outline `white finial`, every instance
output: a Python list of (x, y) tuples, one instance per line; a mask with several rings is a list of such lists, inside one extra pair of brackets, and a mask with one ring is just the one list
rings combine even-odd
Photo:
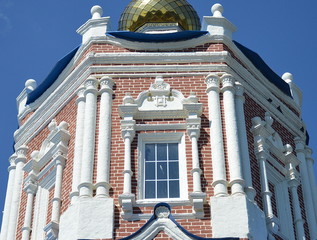
[(37, 84), (35, 80), (33, 79), (28, 79), (25, 83), (25, 88), (30, 90), (33, 91), (37, 86)]
[(217, 3), (213, 5), (211, 9), (213, 16), (214, 17), (223, 17), (222, 13), (224, 12), (224, 9), (222, 5), (218, 3)]
[(293, 75), (291, 73), (287, 72), (283, 74), (282, 77), (282, 78), (285, 82), (290, 83), (293, 81)]
[(91, 10), (92, 19), (100, 19), (102, 16), (103, 12), (102, 8), (98, 5), (96, 5), (92, 7)]

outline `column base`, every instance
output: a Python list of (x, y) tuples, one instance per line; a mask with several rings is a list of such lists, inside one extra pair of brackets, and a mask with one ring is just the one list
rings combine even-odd
[(59, 224), (55, 222), (51, 221), (53, 222), (51, 222), (44, 227), (44, 230), (46, 233), (47, 234), (45, 240), (57, 240), (59, 232)]
[(232, 237), (253, 239), (260, 240), (267, 240), (267, 232), (265, 216), (262, 210), (245, 196), (241, 195), (234, 195), (236, 196), (218, 197), (211, 197), (210, 201), (211, 209), (211, 214), (213, 234), (213, 238), (219, 238)]
[(61, 240), (67, 240), (90, 239), (113, 239), (114, 219), (114, 202), (112, 198), (79, 198), (77, 202), (70, 206), (61, 216), (59, 229), (60, 227), (58, 239)]
[(121, 216), (126, 220), (131, 220), (133, 215), (133, 205), (135, 205), (135, 195), (133, 194), (121, 194), (119, 197), (119, 201), (122, 208)]
[(200, 219), (204, 217), (204, 205), (206, 198), (206, 194), (202, 192), (193, 192), (189, 194), (189, 199), (191, 200), (195, 217), (198, 219)]

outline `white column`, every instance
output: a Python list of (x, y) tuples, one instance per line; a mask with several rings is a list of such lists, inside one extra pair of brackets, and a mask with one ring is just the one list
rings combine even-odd
[(31, 178), (30, 181), (26, 183), (24, 190), (26, 191), (27, 195), (27, 203), (26, 207), (25, 212), (24, 224), (22, 230), (22, 240), (29, 240), (30, 236), (30, 233), (32, 229), (31, 227), (32, 223), (33, 205), (34, 197), (36, 193), (37, 189), (37, 186)]
[(17, 157), (15, 160), (16, 169), (15, 173), (14, 190), (13, 188), (11, 207), (9, 222), (8, 226), (7, 239), (5, 240), (15, 240), (16, 238), (16, 233), (18, 217), (20, 203), (23, 178), (23, 168), (26, 161), (26, 153), (28, 148), (25, 146), (21, 146), (16, 150)]
[(304, 222), (303, 218), (302, 220), (301, 209), (298, 194), (298, 192), (297, 191), (299, 183), (297, 178), (290, 176), (289, 186), (291, 194), (293, 208), (294, 216), (294, 221), (296, 232), (297, 239), (301, 240), (305, 239)]
[(57, 223), (59, 223), (60, 214), (61, 202), (62, 181), (63, 177), (63, 171), (65, 164), (65, 157), (60, 153), (58, 153), (57, 156), (54, 157), (54, 159), (56, 166), (56, 173), (54, 191), (54, 197), (52, 203), (52, 212), (51, 221)]
[[(266, 217), (267, 224), (270, 230), (275, 233), (278, 231), (278, 225), (276, 224), (271, 201), (272, 193), (270, 192), (268, 179), (266, 167), (267, 156), (268, 154), (265, 149), (264, 151), (260, 150), (260, 151), (256, 153), (257, 158), (259, 162), (260, 171), (261, 187), (261, 193), (264, 206), (264, 210)], [(262, 140), (263, 143), (266, 140)], [(259, 142), (261, 141), (256, 141)]]
[(314, 160), (312, 157), (312, 150), (308, 147), (306, 147), (306, 152), (307, 168), (309, 177), (309, 181), (311, 185), (311, 191), (313, 199), (315, 214), (316, 220), (317, 222), (317, 189), (315, 180), (314, 169)]
[(243, 181), (241, 162), (240, 156), (239, 141), (237, 125), (237, 120), (235, 110), (235, 82), (233, 76), (226, 74), (221, 77), (223, 88), (222, 86), (223, 98), (224, 109), (225, 125), (226, 133), (227, 149), (227, 153), (229, 165), (230, 177), (230, 182), (231, 190), (232, 194), (244, 194), (244, 179)]
[(220, 107), (219, 92), (219, 77), (216, 75), (208, 75), (206, 78), (207, 89), (208, 99), (209, 119), (210, 123), (210, 136), (212, 156), (213, 176), (213, 181), (212, 185), (214, 188), (214, 196), (228, 196), (227, 187), (228, 183), (226, 179), (226, 172), (224, 152), (223, 141), (222, 128)]
[(124, 154), (124, 183), (123, 194), (126, 195), (131, 195), (131, 180), (133, 173), (131, 170), (131, 144), (133, 139), (135, 135), (135, 120), (123, 120), (121, 121), (122, 127), (122, 136), (124, 140), (125, 149)]
[(8, 182), (7, 187), (6, 196), (3, 214), (2, 221), (1, 231), (0, 236), (0, 240), (6, 240), (7, 238), (7, 233), (9, 220), (11, 207), (12, 196), (14, 187), (15, 173), (16, 169), (15, 162), (16, 155), (14, 154), (9, 158), (10, 165), (8, 169), (9, 174), (8, 178)]
[(73, 204), (77, 201), (79, 193), (78, 192), (78, 187), (80, 183), (81, 171), (82, 160), (83, 146), (84, 123), (85, 117), (85, 98), (84, 93), (85, 89), (86, 88), (82, 87), (78, 90), (77, 96), (78, 94), (77, 103), (77, 110), (76, 129), (75, 144), (74, 151), (73, 170), (72, 187), (72, 191), (70, 195), (71, 199), (71, 203)]
[(54, 196), (52, 202), (52, 208), (51, 221), (44, 228), (45, 233), (46, 231), (46, 239), (49, 240), (58, 240), (59, 230), (60, 211), (61, 205), (61, 195), (62, 187), (63, 169), (65, 165), (66, 160), (62, 152), (57, 152), (57, 153), (53, 158), (54, 163), (55, 161), (56, 169), (55, 181), (54, 192)]
[(248, 146), (248, 142), (245, 122), (244, 109), (244, 104), (245, 100), (244, 95), (244, 90), (243, 86), (239, 83), (237, 83), (236, 86), (236, 99), (235, 103), (237, 120), (238, 128), (238, 132), (240, 145), (240, 149), (242, 166), (243, 177), (245, 181), (245, 190), (248, 197), (251, 201), (254, 201), (254, 196), (255, 198), (256, 192), (254, 188), (253, 188), (251, 171), (249, 153)]
[(300, 173), (302, 181), (302, 187), (305, 206), (308, 225), (309, 226), (311, 239), (317, 239), (317, 225), (314, 210), (314, 205), (311, 190), (306, 161), (305, 150), (305, 143), (298, 137), (295, 138), (295, 139), (297, 158), (299, 159), (300, 163), (299, 167), (300, 169)]
[(98, 92), (97, 88), (98, 86), (98, 81), (95, 77), (91, 77), (86, 80), (85, 85), (86, 88), (85, 93), (86, 98), (85, 111), (84, 129), (83, 150), (82, 156), (81, 177), (81, 183), (79, 186), (79, 193), (80, 197), (92, 197), (93, 185), (92, 186), (93, 174), (94, 155), (95, 145), (95, 141), (96, 119), (97, 96)]
[[(202, 170), (200, 169), (199, 160), (198, 145), (198, 141), (200, 134), (200, 119), (187, 119), (187, 131), (192, 143), (192, 172), (191, 170), (193, 177), (193, 192), (201, 193), (202, 192), (201, 187), (201, 176)], [(190, 120), (196, 120), (194, 123)]]
[(110, 172), (110, 162), (111, 140), (111, 130), (112, 96), (113, 92), (112, 90), (113, 84), (113, 80), (109, 77), (103, 77), (100, 81), (101, 90), (99, 91), (101, 95), (100, 104), (99, 130), (98, 147), (98, 154), (97, 171), (96, 194), (97, 197), (109, 197), (109, 192), (110, 184), (109, 186)]

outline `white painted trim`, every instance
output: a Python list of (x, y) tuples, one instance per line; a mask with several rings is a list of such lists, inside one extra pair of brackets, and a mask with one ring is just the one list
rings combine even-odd
[(79, 194), (78, 189), (78, 185), (80, 184), (81, 174), (82, 161), (83, 145), (84, 130), (85, 108), (85, 99), (84, 94), (85, 88), (83, 87), (78, 90), (77, 95), (78, 95), (77, 102), (77, 107), (76, 128), (74, 148), (73, 168), (72, 187), (72, 191), (70, 194), (71, 200), (71, 204), (74, 204), (78, 199)]
[[(29, 111), (25, 112), (28, 113), (36, 108), (38, 108), (34, 114), (28, 119), (26, 123), (22, 125), (15, 135), (16, 147), (17, 147), (29, 141), (35, 135), (53, 118), (56, 113), (60, 111), (74, 95), (75, 91), (90, 74), (107, 71), (111, 70), (106, 67), (88, 67), (96, 61), (92, 60), (99, 58), (89, 54), (84, 61), (73, 71), (66, 77), (68, 72), (60, 75), (55, 84), (48, 89), (36, 102), (29, 105)], [(222, 62), (226, 62), (235, 69), (239, 69), (239, 72), (244, 72), (243, 76), (250, 80), (250, 84), (253, 84), (253, 88), (248, 84), (237, 76), (233, 76), (237, 79), (244, 85), (248, 93), (257, 97), (264, 92), (272, 99), (276, 99), (277, 102), (279, 102), (269, 91), (265, 91), (266, 87), (261, 88), (260, 91), (256, 89), (261, 85), (251, 74), (232, 58), (228, 56), (228, 51), (219, 53), (199, 53), (209, 59), (213, 59), (218, 56), (222, 56), (225, 58)], [(295, 114), (291, 113), (287, 118), (276, 109), (264, 98), (260, 96), (258, 103), (262, 105), (268, 110), (273, 113), (284, 123), (289, 126), (296, 135), (304, 136), (304, 133), (299, 130), (302, 126), (302, 122)], [(209, 64), (205, 66), (196, 66), (199, 69), (191, 68), (191, 71), (200, 71), (197, 73), (188, 73), (188, 67), (182, 68), (187, 73), (173, 73), (161, 74), (165, 76), (189, 75), (206, 75), (206, 72), (220, 70), (223, 72), (233, 72), (227, 67), (219, 64), (215, 66)], [(134, 61), (140, 57), (150, 56), (149, 61), (157, 58), (158, 53), (139, 53), (135, 54), (129, 53), (129, 56), (122, 54), (122, 59), (132, 59), (129, 61)], [(184, 60), (191, 61), (194, 55), (199, 55), (196, 53), (172, 53), (169, 55), (174, 57), (174, 61), (182, 55), (185, 56)], [(111, 74), (108, 76), (117, 77), (128, 76), (132, 77), (151, 76), (157, 76), (157, 74), (134, 74)], [(84, 50), (83, 46), (79, 51), (75, 58), (78, 59)], [(159, 66), (155, 70), (162, 68), (162, 71), (166, 72), (165, 66)], [(56, 95), (50, 95), (52, 91), (56, 87), (57, 87), (53, 92), (60, 92)], [(123, 70), (118, 67), (118, 72)], [(172, 60), (167, 57), (166, 61)], [(114, 60), (116, 55), (112, 54)], [(148, 71), (145, 67), (143, 71)], [(25, 129), (30, 129), (30, 131), (25, 131)], [(170, 69), (174, 72), (175, 68)], [(296, 119), (297, 123), (293, 121)], [(46, 100), (41, 104), (44, 99)], [(137, 70), (133, 68), (135, 72)], [(63, 93), (62, 97), (60, 93)]]
[(83, 136), (83, 146), (81, 174), (80, 185), (78, 186), (79, 196), (82, 197), (92, 197), (93, 191), (93, 171), (95, 143), (96, 122), (97, 106), (97, 97), (98, 93), (97, 88), (98, 90), (99, 83), (97, 79), (93, 77), (89, 77), (85, 82), (85, 97), (86, 101), (85, 106), (84, 129)]
[(254, 188), (253, 187), (250, 162), (250, 154), (249, 154), (247, 134), (245, 117), (244, 106), (245, 99), (243, 93), (244, 95), (244, 90), (243, 86), (239, 83), (237, 82), (235, 86), (235, 99), (236, 97), (235, 103), (237, 122), (238, 133), (240, 148), (242, 167), (243, 178), (245, 181), (245, 190), (246, 194), (251, 201), (254, 201), (255, 195), (256, 197), (256, 192)]
[(101, 93), (100, 102), (99, 130), (97, 161), (97, 168), (96, 191), (96, 197), (109, 197), (110, 179), (111, 146), (111, 142), (112, 138), (111, 131), (112, 121), (111, 117), (112, 113), (112, 100), (113, 92), (112, 88), (114, 83), (110, 77), (105, 76), (100, 80), (100, 84), (101, 88), (99, 91)]
[(143, 131), (150, 130), (185, 130), (187, 128), (186, 123), (182, 123), (178, 124), (136, 124), (136, 131), (138, 131), (145, 130)]
[(268, 180), (274, 185), (275, 193), (276, 207), (278, 216), (276, 216), (279, 220), (279, 230), (283, 235), (287, 237), (287, 239), (295, 239), (294, 233), (292, 216), (291, 211), (291, 206), (289, 198), (288, 187), (288, 180), (274, 169), (271, 165), (267, 164), (268, 174)]
[(300, 162), (299, 166), (301, 179), (302, 183), (303, 196), (305, 205), (306, 213), (307, 220), (310, 232), (310, 235), (312, 239), (317, 239), (317, 223), (315, 214), (314, 210), (314, 206), (313, 199), (311, 191), (309, 178), (308, 174), (306, 158), (305, 153), (305, 142), (301, 139), (297, 137), (295, 139), (296, 148), (295, 150), (298, 158)]
[(15, 164), (16, 166), (14, 184), (13, 189), (11, 203), (10, 215), (8, 223), (7, 238), (6, 240), (14, 240), (16, 239), (16, 235), (18, 219), (19, 210), (22, 191), (21, 192), (23, 180), (23, 167), (26, 161), (27, 161), (26, 156), (27, 151), (28, 147), (23, 146), (16, 150), (16, 153)]
[(223, 101), (224, 115), (225, 126), (227, 146), (227, 155), (229, 166), (230, 176), (230, 180), (231, 194), (244, 194), (244, 181), (242, 173), (240, 146), (238, 131), (237, 114), (235, 110), (235, 81), (232, 75), (228, 74), (224, 74), (221, 78), (222, 84)]
[(14, 153), (10, 158), (10, 166), (8, 169), (9, 173), (8, 180), (6, 195), (3, 213), (2, 220), (1, 230), (0, 235), (0, 239), (2, 240), (6, 240), (8, 227), (9, 223), (10, 214), (12, 201), (12, 197), (14, 188), (15, 176), (16, 167), (14, 162), (15, 160), (16, 155)]
[(220, 89), (220, 77), (216, 74), (209, 74), (206, 78), (206, 83), (207, 87), (206, 91), (208, 96), (208, 112), (210, 132), (211, 137), (210, 139), (212, 152), (213, 177), (213, 181), (212, 185), (214, 188), (214, 196), (228, 196), (227, 186), (228, 188), (228, 182), (226, 176), (226, 171), (224, 151), (223, 140), (222, 125), (220, 105), (220, 99), (219, 95)]
[(311, 188), (311, 189), (313, 200), (315, 212), (316, 222), (317, 220), (317, 189), (315, 180), (314, 167), (314, 160), (311, 155), (312, 154), (312, 150), (308, 147), (306, 147), (306, 153), (307, 165), (307, 169), (308, 171)]
[(32, 236), (31, 240), (41, 240), (45, 238), (45, 234), (44, 227), (46, 224), (46, 220), (49, 198), (49, 189), (41, 186), (39, 186), (37, 191), (36, 198), (34, 206), (34, 211), (32, 227)]

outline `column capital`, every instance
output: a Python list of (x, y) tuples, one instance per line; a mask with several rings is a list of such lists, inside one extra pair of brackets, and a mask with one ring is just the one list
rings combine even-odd
[(135, 136), (135, 124), (136, 126), (135, 120), (121, 120), (121, 128), (122, 138), (124, 139), (129, 138), (132, 142), (132, 140)]
[(33, 179), (29, 179), (26, 183), (25, 181), (24, 187), (24, 191), (29, 194), (29, 193), (34, 195), (36, 194), (38, 185), (37, 184)]
[(212, 74), (210, 74), (206, 76), (206, 78), (205, 82), (207, 85), (207, 94), (210, 91), (214, 91), (218, 92), (220, 91), (219, 87), (220, 81), (220, 77), (218, 75)]
[(99, 82), (94, 76), (90, 76), (85, 82), (84, 84), (85, 88), (85, 96), (88, 93), (92, 93), (96, 95), (97, 95), (98, 90), (97, 92)]
[(186, 121), (187, 128), (187, 132), (189, 136), (191, 139), (195, 137), (196, 138), (198, 139), (200, 136), (201, 120), (200, 118), (187, 118)]
[(12, 154), (9, 159), (10, 166), (8, 168), (8, 172), (9, 172), (14, 169), (16, 169), (15, 160), (17, 156), (16, 154)]
[(297, 188), (300, 184), (300, 180), (297, 178), (292, 178), (294, 179), (290, 179), (288, 182), (289, 187), (292, 188), (292, 187)]
[(259, 162), (260, 160), (265, 161), (268, 159), (269, 156), (269, 153), (266, 148), (262, 146), (258, 146), (255, 151), (256, 156)]
[(295, 149), (296, 152), (304, 152), (305, 148), (305, 142), (302, 138), (298, 137), (295, 137), (294, 140), (296, 148)]
[(106, 92), (108, 92), (112, 94), (113, 92), (113, 88), (114, 82), (111, 77), (107, 76), (103, 76), (100, 80), (100, 88), (101, 86), (100, 91), (101, 93)]
[(230, 91), (234, 92), (235, 90), (235, 81), (234, 77), (230, 74), (225, 74), (221, 77), (222, 87), (222, 92), (229, 91)]
[(235, 85), (235, 91), (236, 97), (237, 99), (241, 99), (244, 104), (245, 99), (244, 94), (245, 91), (243, 85), (241, 83), (237, 82)]
[(306, 149), (306, 157), (307, 161), (312, 161), (310, 162), (314, 163), (314, 159), (312, 158), (312, 154), (313, 152), (311, 148), (306, 146), (305, 151)]
[(84, 101), (85, 99), (85, 92), (86, 88), (83, 86), (81, 86), (77, 91), (77, 95), (78, 97), (76, 101), (77, 105), (80, 101)]
[(17, 166), (17, 163), (21, 162), (25, 163), (27, 159), (26, 160), (26, 156), (28, 148), (28, 147), (24, 145), (20, 146), (16, 151), (16, 154), (15, 163)]
[(62, 152), (60, 151), (58, 151), (53, 157), (53, 161), (55, 161), (55, 164), (56, 166), (61, 165), (63, 167), (65, 166), (66, 162), (66, 158)]

